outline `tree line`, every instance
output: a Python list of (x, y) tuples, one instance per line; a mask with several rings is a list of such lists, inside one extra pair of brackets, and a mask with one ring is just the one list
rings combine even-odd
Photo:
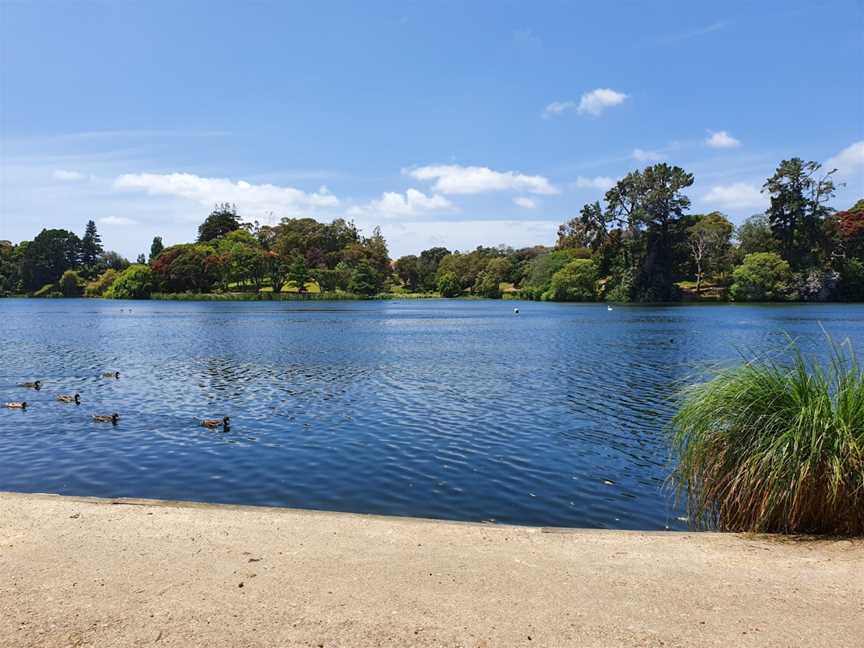
[(832, 170), (823, 171), (818, 163), (795, 158), (782, 161), (762, 189), (770, 197), (767, 211), (750, 217), (737, 229), (723, 213), (691, 214), (687, 189), (693, 185), (693, 174), (663, 162), (626, 174), (598, 201), (584, 205), (579, 214), (559, 227), (556, 245), (524, 248), (482, 247), (464, 252), (435, 247), (391, 261), (385, 239), (377, 228), (367, 237), (351, 222), (340, 218), (325, 224), (310, 218), (283, 219), (276, 225), (243, 222), (234, 205), (218, 204), (199, 227), (197, 241), (164, 247), (160, 236), (153, 239), (148, 257), (141, 253), (134, 264), (103, 247), (94, 221), (88, 221), (82, 237), (63, 229), (45, 229), (30, 242), (0, 241), (0, 294), (26, 294), (34, 296), (99, 296), (117, 298), (146, 298), (155, 293), (317, 293), (366, 297), (385, 293), (496, 298), (508, 296), (555, 301), (665, 302), (686, 298), (732, 299), (736, 301), (829, 300), (864, 301), (864, 199), (842, 212), (828, 206), (836, 191)]

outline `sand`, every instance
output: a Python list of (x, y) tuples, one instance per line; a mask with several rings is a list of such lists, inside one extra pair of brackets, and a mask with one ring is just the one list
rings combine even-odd
[(0, 646), (268, 646), (445, 646), (449, 647), (542, 646), (864, 646), (864, 540), (800, 540), (720, 534), (566, 530), (472, 524), (283, 509), (0, 493)]

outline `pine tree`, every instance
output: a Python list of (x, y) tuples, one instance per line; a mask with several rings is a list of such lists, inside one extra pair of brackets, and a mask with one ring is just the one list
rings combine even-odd
[(86, 274), (91, 274), (95, 273), (99, 255), (105, 250), (101, 243), (101, 238), (97, 231), (95, 221), (89, 220), (86, 225), (85, 232), (80, 245), (80, 264), (84, 269)]

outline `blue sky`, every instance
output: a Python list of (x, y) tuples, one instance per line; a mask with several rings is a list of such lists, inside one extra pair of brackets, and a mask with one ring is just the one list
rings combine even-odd
[(834, 203), (843, 208), (864, 195), (864, 6), (860, 0), (829, 2), (456, 2), (70, 2), (0, 0), (0, 174), (0, 239), (31, 239), (43, 226), (82, 230), (87, 218), (97, 221), (106, 246), (135, 257), (156, 234), (168, 244), (189, 240), (215, 201), (236, 202), (242, 215), (265, 223), (283, 217), (352, 218), (366, 231), (380, 224), (395, 256), (437, 245), (466, 249), (481, 244), (552, 244), (556, 227), (628, 171), (663, 159), (694, 172), (693, 212), (719, 209), (738, 222), (766, 205), (758, 189), (782, 157), (799, 156), (837, 166), (846, 185)]

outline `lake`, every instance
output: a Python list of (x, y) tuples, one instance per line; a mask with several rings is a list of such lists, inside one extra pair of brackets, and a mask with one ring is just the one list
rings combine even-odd
[[(735, 360), (739, 353), (781, 351), (790, 333), (808, 350), (827, 351), (823, 328), (838, 340), (849, 337), (858, 350), (864, 349), (864, 305), (762, 305), (618, 306), (497, 301), (427, 300), (344, 302), (142, 302), (0, 299), (0, 401), (28, 400), (26, 412), (0, 409), (0, 490), (194, 500), (539, 525), (637, 529), (686, 529), (686, 521), (664, 484), (671, 465), (665, 432), (677, 390), (715, 363)], [(229, 431), (200, 428), (200, 418), (232, 417)], [(119, 425), (93, 423), (91, 414), (120, 413)], [(56, 403), (56, 394), (80, 392), (81, 406)], [(42, 380), (40, 392), (15, 387), (19, 381)], [(100, 377), (106, 371), (120, 371), (118, 381)]]

